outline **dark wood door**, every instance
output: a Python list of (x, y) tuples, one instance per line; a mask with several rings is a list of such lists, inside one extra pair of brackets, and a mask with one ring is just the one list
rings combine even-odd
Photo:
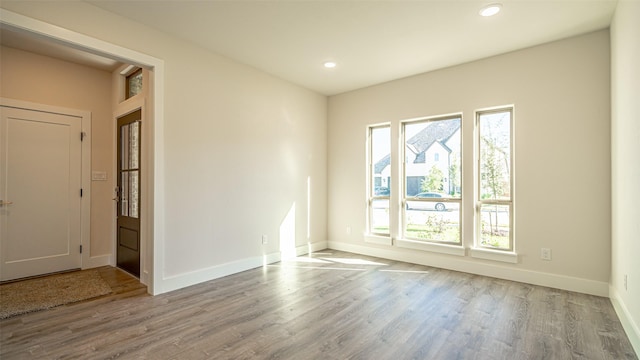
[(118, 164), (117, 183), (117, 266), (138, 277), (140, 276), (140, 199), (141, 189), (140, 185), (141, 163), (141, 109), (117, 119), (118, 145), (117, 160)]

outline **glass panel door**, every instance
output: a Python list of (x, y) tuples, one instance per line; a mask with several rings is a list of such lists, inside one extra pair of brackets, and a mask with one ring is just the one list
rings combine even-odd
[(140, 271), (140, 212), (141, 190), (140, 186), (141, 160), (141, 110), (129, 114), (118, 119), (118, 176), (118, 195), (117, 239), (118, 243), (117, 250), (117, 266), (139, 277)]

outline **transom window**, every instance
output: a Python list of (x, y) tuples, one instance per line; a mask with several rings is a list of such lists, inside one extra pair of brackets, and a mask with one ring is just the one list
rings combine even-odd
[(403, 165), (403, 237), (407, 239), (457, 244), (461, 244), (461, 205), (462, 201), (461, 186), (461, 115), (455, 115), (450, 117), (427, 119), (402, 123), (404, 160)]
[(513, 158), (512, 154), (513, 142), (513, 108), (508, 108), (477, 112), (476, 124), (478, 164), (477, 203), (476, 211), (477, 227), (476, 243), (478, 247), (509, 251), (513, 250)]
[(137, 70), (126, 76), (125, 87), (125, 99), (128, 99), (142, 92), (143, 82), (143, 73), (141, 68), (137, 69)]

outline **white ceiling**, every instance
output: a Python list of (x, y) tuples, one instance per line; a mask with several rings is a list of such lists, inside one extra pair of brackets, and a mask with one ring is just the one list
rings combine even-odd
[[(617, 0), (508, 0), (338, 1), (217, 1), (213, 0), (185, 1), (86, 0), (93, 5), (175, 36), (325, 95), (331, 95), (520, 49), (609, 27)], [(502, 12), (492, 18), (482, 18), (478, 13), (482, 6), (494, 2), (502, 2)], [(328, 60), (337, 61), (338, 67), (326, 70), (321, 64)]]
[[(480, 0), (400, 1), (148, 1), (89, 0), (96, 6), (155, 28), (323, 94), (330, 95), (511, 51), (608, 27), (616, 5), (616, 0)], [(478, 13), (482, 6), (494, 2), (503, 2), (502, 12), (492, 18), (482, 18)], [(328, 60), (335, 60), (339, 65), (330, 71), (321, 65)]]

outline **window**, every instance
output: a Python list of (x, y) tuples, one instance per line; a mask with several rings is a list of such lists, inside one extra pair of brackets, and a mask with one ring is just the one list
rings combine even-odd
[(476, 246), (483, 248), (511, 251), (513, 250), (513, 160), (512, 152), (513, 144), (513, 108), (504, 108), (490, 111), (482, 111), (477, 113), (476, 124), (478, 164), (478, 182), (477, 186), (478, 202), (476, 217)]
[(461, 115), (407, 122), (402, 124), (404, 157), (403, 168), (403, 235), (405, 239), (454, 244), (461, 244), (461, 177)]
[(139, 69), (126, 76), (125, 87), (125, 99), (128, 99), (142, 92), (142, 88), (143, 84), (142, 85), (143, 76), (142, 69)]
[(368, 205), (369, 223), (369, 233), (388, 236), (390, 234), (389, 227), (390, 218), (389, 209), (389, 205), (391, 178), (391, 167), (390, 125), (369, 127), (368, 132), (368, 143), (369, 147), (368, 151), (369, 167)]

